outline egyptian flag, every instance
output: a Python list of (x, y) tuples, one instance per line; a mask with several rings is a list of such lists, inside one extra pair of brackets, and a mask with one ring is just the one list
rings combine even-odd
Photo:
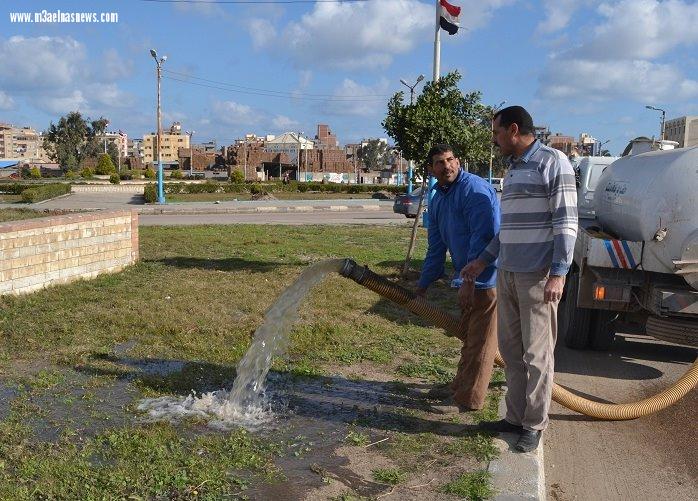
[(456, 34), (459, 28), (459, 16), (461, 11), (460, 7), (452, 5), (445, 0), (440, 0), (440, 27), (452, 35)]

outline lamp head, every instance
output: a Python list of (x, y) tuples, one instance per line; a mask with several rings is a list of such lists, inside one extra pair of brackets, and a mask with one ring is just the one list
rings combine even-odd
[(157, 60), (157, 53), (154, 49), (150, 49), (150, 53), (153, 58)]
[(166, 56), (162, 56), (161, 61), (163, 63), (167, 60), (167, 56), (165, 55)]
[(404, 79), (400, 79), (400, 82), (404, 85), (409, 87), (409, 85)]
[(416, 82), (417, 83), (421, 82), (425, 77), (423, 74), (420, 74), (417, 79)]

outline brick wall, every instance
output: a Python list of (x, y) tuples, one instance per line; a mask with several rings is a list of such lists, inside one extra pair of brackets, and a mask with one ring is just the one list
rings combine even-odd
[(91, 213), (49, 217), (4, 223), (0, 224), (0, 294), (20, 294), (34, 291), (50, 285), (70, 282), (84, 278), (92, 278), (100, 274), (116, 272), (138, 260), (138, 214), (134, 211), (107, 211)]

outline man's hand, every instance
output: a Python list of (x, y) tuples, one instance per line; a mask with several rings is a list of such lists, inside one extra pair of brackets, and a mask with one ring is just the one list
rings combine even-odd
[(565, 280), (565, 276), (550, 276), (547, 281), (544, 290), (544, 299), (545, 303), (556, 302), (560, 301), (563, 291)]
[(426, 298), (426, 288), (417, 287), (415, 291), (415, 293), (418, 297), (425, 298)]
[(458, 299), (459, 305), (463, 311), (468, 310), (471, 306), (474, 300), (475, 282), (468, 282), (464, 281), (460, 288), (458, 290)]
[(469, 283), (474, 284), (477, 277), (483, 272), (487, 265), (485, 261), (479, 258), (478, 258), (465, 265), (460, 273), (460, 277), (464, 280), (464, 283)]

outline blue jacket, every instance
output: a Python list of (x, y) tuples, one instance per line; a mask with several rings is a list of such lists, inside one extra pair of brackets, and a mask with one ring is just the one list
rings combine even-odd
[[(458, 277), (461, 269), (481, 254), (487, 245), (499, 231), (500, 219), (500, 209), (496, 193), (487, 181), (477, 176), (461, 170), (453, 183), (446, 188), (436, 184), (436, 191), (428, 208), (429, 219), (428, 238), (428, 248), (418, 285), (424, 289), (444, 274), (444, 267), (447, 249), (449, 251), (455, 271), (454, 278)], [(476, 280), (476, 288), (481, 289), (494, 288), (496, 281), (496, 262), (492, 262)]]

